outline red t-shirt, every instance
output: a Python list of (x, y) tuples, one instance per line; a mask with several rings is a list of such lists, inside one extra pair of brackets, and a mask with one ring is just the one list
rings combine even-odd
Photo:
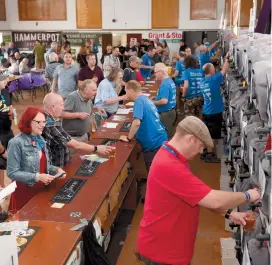
[(144, 81), (144, 79), (140, 71), (138, 71), (140, 70), (136, 71), (136, 81), (141, 82), (139, 81)]
[(178, 265), (188, 265), (192, 259), (198, 224), (199, 210), (198, 203), (212, 190), (192, 173), (191, 173), (187, 160), (175, 149), (166, 143), (164, 144), (173, 149), (177, 156), (163, 147), (159, 150), (152, 163), (148, 178), (143, 218), (140, 224), (137, 244), (139, 253), (151, 261), (165, 264)]

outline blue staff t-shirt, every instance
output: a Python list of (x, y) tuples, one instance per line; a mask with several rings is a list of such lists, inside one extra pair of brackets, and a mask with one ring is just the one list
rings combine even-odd
[(163, 98), (168, 100), (168, 103), (164, 105), (160, 106), (157, 106), (158, 111), (159, 113), (168, 111), (176, 107), (176, 86), (172, 79), (169, 77), (163, 80), (158, 90), (157, 95), (155, 99), (157, 101)]
[(188, 83), (188, 88), (187, 92), (185, 96), (186, 99), (190, 99), (198, 97), (202, 95), (200, 88), (200, 82), (204, 76), (204, 72), (200, 69), (196, 68), (187, 68), (183, 73), (183, 78), (182, 78), (185, 82), (187, 79)]
[(152, 101), (144, 95), (140, 95), (135, 101), (133, 111), (133, 119), (137, 118), (141, 120), (140, 126), (136, 134), (136, 139), (140, 144), (144, 152), (152, 151), (158, 148), (162, 145), (164, 141), (167, 141), (167, 134), (163, 125), (160, 120), (156, 107)]
[[(212, 48), (210, 52), (210, 53), (212, 56), (216, 53), (216, 49), (214, 48)], [(211, 45), (210, 43), (205, 43), (204, 45), (209, 48)]]
[(202, 71), (202, 67), (207, 63), (211, 63), (212, 61), (210, 60), (211, 56), (211, 53), (209, 52), (205, 53), (205, 54), (201, 52), (200, 51), (199, 58), (200, 68)]
[(221, 72), (220, 72), (216, 74), (215, 75), (203, 78), (200, 84), (200, 88), (202, 93), (203, 93), (204, 99), (203, 114), (209, 115), (211, 114), (215, 114), (224, 112), (224, 107), (223, 98), (221, 92), (220, 85), (222, 84), (223, 80), (223, 76)]
[[(149, 54), (144, 54), (141, 59), (142, 59), (142, 65), (149, 66), (153, 65), (152, 64), (151, 59), (148, 55)], [(140, 71), (144, 79), (152, 77), (151, 76), (151, 69), (140, 69)]]
[(182, 79), (182, 75), (185, 69), (186, 69), (184, 65), (184, 61), (183, 60), (179, 60), (176, 65), (176, 69), (174, 70), (178, 71), (178, 74), (176, 78), (175, 77), (175, 81), (176, 85), (181, 85), (183, 83)]

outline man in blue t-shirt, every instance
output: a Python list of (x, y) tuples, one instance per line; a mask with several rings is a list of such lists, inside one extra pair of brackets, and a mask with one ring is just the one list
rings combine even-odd
[(157, 107), (158, 113), (159, 111), (161, 121), (165, 127), (168, 135), (169, 139), (172, 138), (174, 131), (174, 125), (176, 118), (176, 86), (173, 80), (169, 77), (168, 73), (168, 69), (165, 64), (161, 63), (156, 63), (154, 72), (157, 80), (161, 81), (161, 84), (157, 92), (157, 96), (155, 98), (153, 102)]
[(186, 54), (183, 52), (179, 52), (179, 61), (177, 62), (174, 75), (171, 77), (175, 78), (175, 85), (176, 83), (177, 87), (179, 87), (184, 83), (182, 79), (182, 75), (185, 70), (186, 69), (184, 65), (184, 61)]
[(218, 40), (208, 47), (206, 45), (202, 45), (200, 46), (199, 61), (200, 65), (200, 69), (202, 69), (202, 68), (206, 63), (210, 63), (212, 62), (211, 58), (213, 55), (211, 51), (213, 50), (220, 41)]
[(184, 52), (179, 52), (179, 60), (176, 65), (175, 72), (172, 76), (172, 78), (175, 78), (176, 90), (176, 103), (177, 107), (176, 107), (178, 115), (179, 114), (181, 114), (180, 109), (180, 101), (181, 85), (182, 87), (184, 82), (182, 79), (183, 72), (184, 72), (186, 68), (185, 69), (184, 63), (184, 59), (186, 55)]
[(160, 120), (156, 107), (150, 99), (146, 96), (142, 95), (141, 86), (136, 80), (132, 80), (127, 82), (126, 89), (126, 95), (129, 100), (135, 101), (133, 111), (133, 120), (130, 131), (127, 136), (121, 136), (120, 140), (128, 142), (136, 135), (136, 139), (140, 144), (142, 148), (147, 171), (148, 172), (154, 157), (161, 146), (163, 142), (167, 140), (167, 135), (164, 127)]
[[(205, 39), (204, 37), (203, 42), (203, 44), (207, 47), (209, 48), (211, 45), (206, 37)], [(212, 56), (216, 53), (216, 49), (213, 48), (211, 51)]]
[(142, 63), (140, 67), (140, 71), (144, 79), (147, 79), (151, 77), (151, 73), (154, 68), (152, 65), (152, 61), (151, 59), (154, 55), (156, 53), (156, 49), (152, 46), (149, 46), (147, 49), (147, 53), (144, 54), (141, 59), (142, 59)]
[[(204, 97), (203, 116), (203, 120), (209, 130), (211, 136), (214, 142), (214, 146), (216, 146), (216, 141), (221, 138), (222, 119), (222, 114), (224, 111), (224, 105), (220, 87), (223, 81), (223, 76), (229, 69), (228, 55), (227, 56), (221, 72), (215, 73), (215, 69), (212, 63), (204, 64), (203, 69), (205, 76), (200, 83), (200, 88), (202, 93)], [(217, 158), (215, 153), (212, 148), (207, 148), (209, 149), (205, 150), (201, 156), (201, 158), (205, 160), (205, 162), (214, 163), (220, 163), (221, 160)]]

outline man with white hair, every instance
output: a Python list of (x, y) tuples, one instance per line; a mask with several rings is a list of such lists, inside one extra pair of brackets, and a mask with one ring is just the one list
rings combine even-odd
[[(63, 122), (63, 127), (65, 131), (69, 133), (72, 138), (78, 141), (87, 143), (89, 139), (89, 135), (91, 124), (91, 116), (93, 109), (93, 105), (92, 100), (94, 99), (97, 92), (97, 86), (95, 80), (86, 79), (88, 80), (83, 81), (82, 84), (77, 91), (72, 92), (66, 99), (64, 105), (64, 110), (62, 114)], [(100, 107), (97, 111), (101, 111)], [(105, 114), (105, 112), (102, 113)]]
[(90, 145), (86, 143), (78, 141), (74, 139), (63, 129), (62, 124), (61, 118), (64, 108), (64, 101), (62, 97), (58, 94), (54, 93), (50, 93), (45, 96), (43, 102), (44, 108), (46, 115), (46, 125), (43, 132), (43, 136), (46, 141), (47, 148), (49, 153), (50, 161), (52, 164), (58, 167), (64, 167), (70, 160), (69, 152), (69, 148), (78, 151), (82, 151), (88, 153), (97, 153), (103, 155), (108, 155), (113, 148), (108, 146), (102, 145)]
[(179, 123), (175, 134), (169, 142), (165, 142), (159, 150), (153, 160), (148, 177), (147, 187), (144, 211), (139, 230), (137, 247), (141, 258), (145, 265), (161, 265), (165, 264), (178, 265), (189, 265), (193, 256), (195, 239), (197, 234), (200, 206), (222, 215), (233, 222), (240, 225), (245, 225), (248, 214), (234, 211), (232, 209), (246, 202), (257, 202), (260, 198), (260, 191), (253, 189), (243, 192), (228, 192), (212, 189), (191, 172), (188, 160), (192, 159), (203, 151), (203, 146), (214, 146), (208, 130), (204, 123), (196, 117), (188, 116)]
[(58, 46), (57, 42), (52, 42), (51, 44), (51, 48), (46, 52), (45, 61), (46, 59), (46, 64), (49, 64), (50, 62), (49, 55), (52, 53), (56, 53), (57, 55), (57, 48)]
[[(120, 49), (116, 46), (115, 45), (112, 49), (112, 54), (109, 54), (111, 55), (105, 57), (103, 66), (104, 72), (104, 76), (107, 77), (114, 68), (120, 68), (119, 50)], [(101, 81), (103, 78), (100, 80)]]
[(169, 138), (173, 137), (173, 131), (174, 125), (176, 118), (176, 86), (173, 80), (169, 77), (168, 73), (168, 69), (165, 64), (161, 63), (157, 63), (155, 66), (154, 74), (155, 74), (156, 79), (162, 81), (162, 82), (155, 98), (153, 101), (160, 115), (160, 118), (162, 123), (165, 127)]
[[(227, 72), (229, 68), (228, 55), (227, 56), (221, 72), (215, 73), (215, 69), (212, 63), (208, 63), (203, 66), (203, 69), (205, 76), (200, 83), (200, 88), (204, 98), (204, 104), (202, 112), (203, 114), (203, 120), (208, 128), (215, 145), (217, 140), (221, 138), (221, 131), (223, 118), (222, 115), (224, 111), (224, 105), (220, 87), (223, 81), (223, 75)], [(209, 147), (205, 149), (201, 157), (205, 162), (212, 163), (219, 163), (222, 161), (217, 158), (215, 152), (213, 152), (213, 148)]]
[[(56, 68), (56, 67), (61, 64), (58, 61), (58, 56), (55, 52), (51, 52), (48, 59), (49, 61), (45, 69), (45, 78), (48, 84), (52, 87), (53, 75)], [(56, 86), (56, 91), (58, 91), (58, 89)]]
[(217, 41), (213, 43), (213, 44), (208, 47), (204, 45), (201, 45), (200, 48), (199, 58), (200, 62), (200, 68), (202, 69), (203, 66), (207, 63), (213, 62), (211, 60), (212, 55), (211, 53), (212, 49), (216, 47), (216, 45), (221, 41), (217, 40)]

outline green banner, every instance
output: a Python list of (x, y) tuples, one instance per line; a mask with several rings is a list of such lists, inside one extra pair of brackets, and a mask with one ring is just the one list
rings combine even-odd
[(2, 38), (3, 42), (8, 43), (12, 41), (12, 36), (10, 35), (2, 35)]
[(71, 44), (71, 46), (80, 46), (84, 44), (86, 40), (87, 41), (90, 41), (88, 40), (93, 39), (96, 45), (97, 44), (98, 46), (102, 46), (102, 34), (100, 33), (96, 33), (88, 32), (90, 33), (82, 32), (63, 32), (67, 37), (68, 40)]

